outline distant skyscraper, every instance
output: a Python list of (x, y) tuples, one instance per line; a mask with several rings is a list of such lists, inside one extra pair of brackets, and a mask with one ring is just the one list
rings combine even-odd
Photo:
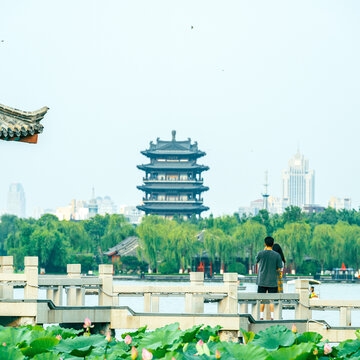
[(315, 182), (315, 175), (314, 170), (309, 170), (309, 162), (299, 151), (288, 161), (288, 169), (282, 171), (282, 198), (288, 201), (288, 204), (295, 206), (302, 207), (309, 204), (314, 204), (315, 198), (314, 190)]
[(9, 214), (15, 215), (23, 219), (26, 215), (25, 206), (25, 195), (24, 190), (21, 184), (19, 183), (14, 183), (10, 185), (7, 200), (7, 206), (6, 213)]
[(350, 210), (352, 209), (351, 202), (351, 198), (342, 198), (334, 197), (335, 196), (331, 197), (328, 203), (328, 206), (333, 208), (337, 210), (343, 210), (341, 209)]

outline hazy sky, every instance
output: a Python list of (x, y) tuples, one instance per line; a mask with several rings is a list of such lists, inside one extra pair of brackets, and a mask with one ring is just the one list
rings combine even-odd
[(193, 138), (208, 155), (200, 161), (211, 168), (203, 175), (210, 191), (204, 194), (205, 203), (214, 214), (232, 213), (260, 196), (263, 189), (265, 169), (269, 171), (270, 195), (281, 196), (281, 171), (299, 147), (316, 173), (315, 201), (324, 205), (331, 196), (350, 196), (355, 207), (360, 205), (359, 126), (360, 72), (360, 2), (323, 0), (279, 1), (142, 0), (84, 1), (21, 1), (1, 0), (0, 5), (0, 103), (28, 111), (47, 106), (51, 109), (42, 122), (45, 128), (37, 145), (1, 141), (0, 209), (4, 208), (10, 182), (21, 182), (25, 188), (28, 215), (32, 215), (34, 207), (51, 208), (67, 205), (72, 198), (89, 200), (93, 184), (98, 196), (110, 195), (117, 204), (138, 205), (143, 195), (135, 186), (141, 184), (143, 173), (135, 167), (147, 160), (139, 153), (158, 137), (165, 140), (171, 138), (171, 130), (176, 129), (178, 139)]

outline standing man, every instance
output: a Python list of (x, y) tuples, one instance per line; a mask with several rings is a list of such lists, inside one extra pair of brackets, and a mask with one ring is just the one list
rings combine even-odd
[[(282, 269), (282, 261), (280, 255), (276, 252), (272, 250), (274, 243), (274, 239), (271, 237), (265, 237), (265, 249), (259, 252), (256, 257), (256, 263), (259, 263), (258, 270), (257, 282), (258, 288), (258, 293), (278, 293), (277, 274), (277, 270)], [(261, 302), (260, 309), (260, 320), (264, 320), (264, 310), (265, 304)], [(270, 303), (271, 319), (272, 321), (274, 318), (274, 304)]]

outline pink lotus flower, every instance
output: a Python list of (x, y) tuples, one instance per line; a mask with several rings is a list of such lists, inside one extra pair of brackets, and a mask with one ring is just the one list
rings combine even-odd
[(138, 353), (137, 349), (133, 346), (131, 350), (131, 359), (134, 360), (137, 358), (138, 354)]
[(144, 347), (142, 350), (142, 360), (151, 360), (153, 357), (152, 353), (147, 350)]
[(56, 339), (61, 340), (62, 338), (62, 336), (60, 334), (56, 336)]
[(4, 342), (2, 344), (2, 346), (6, 347), (4, 346), (8, 345)]
[(324, 354), (327, 355), (331, 353), (332, 351), (332, 347), (327, 343), (325, 343), (324, 348)]
[(204, 345), (204, 342), (200, 339), (197, 343), (197, 345), (202, 346)]
[(221, 357), (221, 355), (219, 351), (217, 349), (215, 353), (215, 358), (218, 359), (222, 358)]
[(105, 339), (109, 342), (111, 341), (111, 334), (109, 330), (106, 335)]
[(132, 341), (132, 339), (130, 335), (126, 335), (125, 340), (124, 338), (124, 342), (128, 345), (130, 345)]
[(89, 318), (85, 318), (83, 327), (87, 329), (94, 327), (94, 326)]
[(292, 326), (292, 331), (295, 335), (297, 333), (297, 329), (294, 323)]

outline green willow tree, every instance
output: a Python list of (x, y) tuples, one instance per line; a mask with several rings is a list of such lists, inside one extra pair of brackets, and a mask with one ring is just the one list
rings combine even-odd
[(266, 236), (266, 228), (265, 226), (254, 221), (248, 221), (238, 226), (233, 236), (235, 245), (238, 249), (238, 251), (244, 255), (248, 255), (249, 263), (249, 274), (252, 269), (252, 262), (257, 252), (264, 248), (264, 240)]
[(285, 224), (284, 228), (277, 230), (274, 236), (275, 242), (280, 244), (285, 253), (285, 257), (291, 265), (292, 270), (296, 271), (296, 267), (302, 262), (304, 254), (306, 253), (306, 249), (309, 248), (311, 237), (311, 228), (309, 224), (303, 223), (299, 223), (295, 222)]
[(336, 240), (336, 235), (333, 225), (322, 224), (315, 227), (313, 233), (312, 239), (310, 245), (311, 253), (315, 255), (315, 259), (320, 263), (321, 269), (321, 274), (323, 274), (325, 265), (334, 253)]

